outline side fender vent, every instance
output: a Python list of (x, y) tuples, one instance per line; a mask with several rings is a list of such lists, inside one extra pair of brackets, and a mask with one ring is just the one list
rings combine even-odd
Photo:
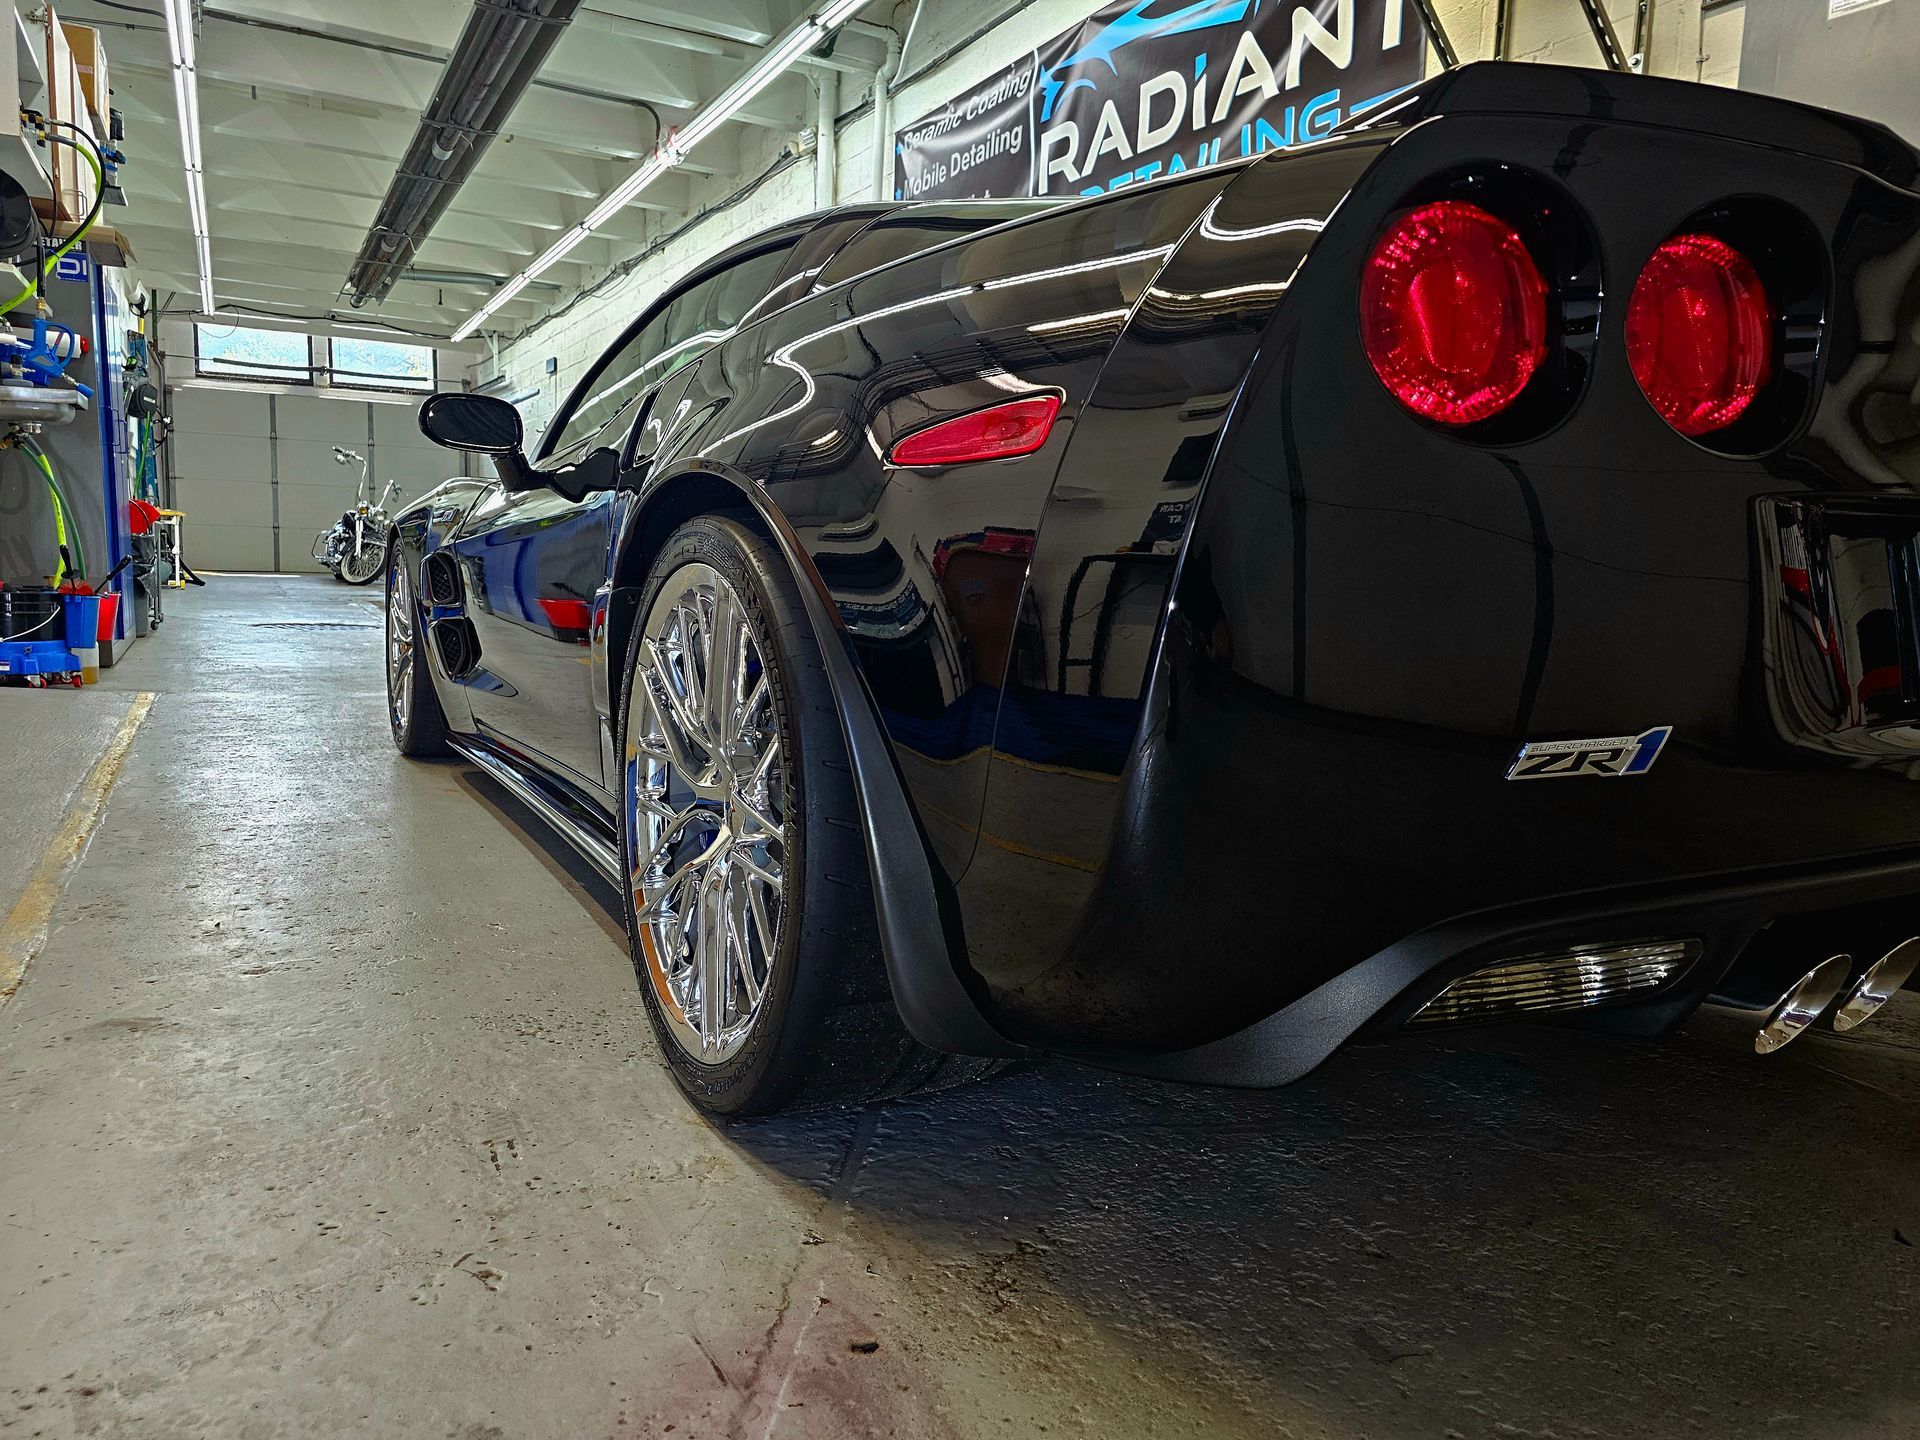
[(470, 621), (464, 618), (434, 620), (431, 629), (431, 636), (446, 674), (457, 680), (467, 678), (479, 665), (478, 637)]
[(457, 565), (449, 555), (438, 551), (426, 557), (423, 568), (423, 585), (429, 604), (435, 607), (453, 607), (462, 604), (462, 588)]

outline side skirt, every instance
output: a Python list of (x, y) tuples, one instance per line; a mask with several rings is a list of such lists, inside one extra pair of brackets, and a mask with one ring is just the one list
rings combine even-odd
[(624, 884), (617, 843), (603, 824), (595, 823), (592, 808), (531, 765), (471, 735), (449, 735), (448, 745), (489, 775), (533, 811), (595, 868), (615, 888)]

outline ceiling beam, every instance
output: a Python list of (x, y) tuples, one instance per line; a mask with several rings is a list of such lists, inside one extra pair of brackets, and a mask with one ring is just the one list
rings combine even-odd
[[(257, 291), (275, 291), (286, 297), (299, 297), (308, 310), (377, 316), (382, 307), (370, 306), (355, 312), (340, 296), (340, 282), (331, 268), (323, 272), (288, 265), (260, 249), (231, 247), (232, 253), (216, 258), (214, 271), (222, 283), (244, 284)], [(408, 279), (397, 285), (393, 302), (436, 322), (464, 314), (470, 291), (464, 286), (447, 286)], [(191, 248), (153, 250), (151, 261), (143, 255), (141, 271), (151, 285), (153, 275), (190, 276), (196, 273), (197, 262)], [(532, 316), (552, 303), (552, 295), (523, 295), (510, 302), (506, 308)], [(450, 305), (446, 297), (450, 292), (456, 296)]]
[(676, 28), (733, 40), (754, 47), (762, 47), (794, 17), (792, 4), (771, 4), (766, 0), (589, 0), (591, 9), (609, 17)]
[[(224, 243), (238, 242), (336, 250), (339, 279), (345, 280), (345, 259), (353, 254), (364, 231), (347, 224), (303, 220), (284, 215), (223, 212), (214, 207), (211, 247), (216, 256)], [(430, 268), (499, 270), (513, 252), (463, 242), (456, 227), (447, 234), (429, 237), (412, 261)], [(153, 195), (142, 196), (140, 236), (165, 231), (192, 233), (187, 206)], [(590, 240), (560, 262), (575, 277), (604, 268), (612, 260), (606, 245)]]
[[(288, 34), (229, 23), (204, 25), (197, 52), (201, 83), (220, 82), (293, 96), (332, 98), (418, 114), (425, 107), (442, 72), (438, 61), (345, 46), (323, 38)], [(511, 116), (511, 132), (578, 153), (630, 160), (650, 152), (655, 139), (652, 119), (638, 105), (538, 87), (523, 97)], [(123, 28), (109, 39), (116, 69), (170, 75), (171, 66), (163, 34)], [(635, 59), (636, 95), (640, 97), (647, 68), (643, 59)]]
[[(204, 8), (207, 25), (243, 20), (277, 33), (306, 32), (338, 43), (399, 52), (442, 65), (448, 59), (472, 7), (441, 0), (393, 5), (390, 0), (295, 0), (267, 5), (258, 0), (215, 0)], [(630, 23), (629, 38), (646, 38), (645, 48), (617, 47), (617, 65), (608, 64), (604, 40), (569, 46), (565, 33), (535, 80), (535, 88), (591, 90), (608, 100), (638, 99), (686, 109), (698, 102), (703, 76), (689, 64), (688, 56), (728, 42), (654, 25)], [(675, 44), (674, 38), (684, 35), (692, 44)]]
[(202, 8), (215, 18), (233, 17), (276, 24), (290, 24), (352, 43), (386, 45), (408, 49), (438, 51), (444, 57), (465, 21), (471, 7), (467, 0), (410, 0), (397, 4), (384, 0), (252, 0), (210, 0)]
[[(242, 101), (230, 118), (211, 128), (221, 138), (208, 151), (211, 172), (326, 194), (376, 199), (383, 191), (398, 156), (370, 157), (351, 153), (350, 146), (333, 143), (348, 133), (334, 123), (342, 118), (359, 126), (358, 118), (287, 103)], [(497, 217), (548, 230), (568, 227), (584, 216), (620, 172), (612, 164), (523, 146), (515, 154), (484, 165), (456, 201), (453, 212), (485, 219)], [(139, 156), (121, 172), (131, 190), (140, 190), (144, 178), (172, 168), (150, 157)], [(224, 90), (203, 98), (203, 115), (224, 110)], [(121, 86), (118, 93), (129, 99), (129, 117), (144, 115), (146, 103)], [(657, 208), (670, 209), (688, 197), (669, 190), (659, 195)], [(308, 134), (321, 143), (307, 144)], [(137, 214), (128, 223), (137, 229)]]
[[(220, 317), (223, 323), (246, 325), (256, 323), (251, 311), (266, 307), (282, 317), (306, 319), (309, 328), (318, 331), (329, 324), (377, 329), (383, 324), (444, 338), (451, 332), (447, 311), (436, 304), (417, 304), (391, 299), (378, 308), (356, 311), (338, 302), (330, 304), (323, 298), (269, 283), (224, 275), (218, 279), (220, 301), (224, 309)], [(184, 270), (172, 263), (148, 277), (149, 291), (183, 290), (188, 307), (198, 309), (193, 302), (198, 283), (181, 284), (198, 273), (191, 262)]]
[[(365, 226), (371, 223), (379, 202), (365, 195), (340, 195), (215, 171), (207, 176), (206, 188), (216, 236), (221, 232), (221, 217), (229, 213), (285, 217), (312, 224)], [(537, 227), (489, 217), (462, 215), (448, 219), (445, 238), (498, 251), (503, 257), (536, 255), (551, 241), (546, 232)], [(185, 204), (184, 184), (180, 176), (145, 171), (125, 176), (129, 198), (150, 199), (159, 204)]]
[[(355, 113), (311, 99), (266, 99), (229, 85), (203, 84), (199, 90), (203, 133), (257, 143), (283, 145), (303, 156), (319, 152), (375, 162), (365, 193), (381, 194), (404, 150), (415, 116), (395, 110), (370, 115)], [(511, 147), (512, 153), (489, 171), (490, 177), (534, 191), (564, 190), (585, 197), (598, 197), (617, 171), (615, 162), (544, 147), (538, 141), (507, 138), (494, 148)], [(144, 74), (114, 88), (124, 114), (134, 123), (132, 141), (137, 151), (146, 131), (171, 131), (175, 122), (171, 91), (164, 79)], [(218, 153), (208, 153), (209, 167), (220, 167), (227, 147), (223, 140)]]
[[(343, 213), (359, 214), (359, 206), (375, 204), (386, 180), (379, 163), (327, 150), (306, 150), (292, 136), (248, 140), (223, 134), (211, 158), (210, 188), (218, 189), (228, 182), (317, 197), (314, 203), (343, 202)], [(489, 168), (467, 183), (444, 225), (505, 223), (541, 232), (543, 249), (553, 233), (579, 223), (614, 180), (616, 170), (607, 166), (604, 179), (589, 181), (585, 168), (564, 191), (538, 184), (534, 175), (520, 173), (516, 161)], [(137, 159), (121, 171), (129, 196), (181, 197), (182, 183), (177, 170), (149, 159)], [(673, 212), (691, 205), (690, 180), (669, 175), (634, 208)], [(601, 229), (614, 242), (637, 243), (646, 237), (640, 213), (622, 213)], [(125, 225), (138, 238), (145, 218), (137, 205), (130, 209)], [(544, 170), (549, 182), (568, 173), (562, 164)], [(591, 165), (578, 157), (566, 157), (579, 166)], [(342, 274), (350, 257), (342, 257)]]

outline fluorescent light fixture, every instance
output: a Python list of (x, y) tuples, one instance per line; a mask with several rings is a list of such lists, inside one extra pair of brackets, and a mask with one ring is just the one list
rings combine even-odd
[(209, 231), (204, 192), (199, 174), (188, 174), (187, 179), (186, 194), (191, 229), (197, 241), (206, 238)]
[(193, 81), (194, 71), (184, 67), (174, 70), (175, 85), (176, 117), (185, 172), (190, 175), (202, 172), (204, 167), (201, 152), (197, 92)]
[(188, 170), (201, 173), (204, 169), (201, 143), (201, 129), (197, 93), (197, 72), (191, 67), (183, 67), (177, 74), (185, 77), (178, 105), (184, 110), (185, 122), (182, 134), (183, 162)]
[(167, 35), (172, 65), (177, 68), (183, 65), (191, 66), (194, 62), (194, 41), (190, 4), (183, 0), (165, 0), (164, 4)]
[(825, 32), (810, 22), (804, 22), (698, 112), (670, 138), (668, 148), (676, 162), (767, 88), (800, 58), (817, 45)]
[(648, 158), (641, 166), (618, 185), (576, 228), (584, 235), (592, 233), (621, 211), (628, 203), (660, 174), (673, 167), (675, 162), (663, 153), (656, 153)]
[(191, 0), (164, 0), (165, 24), (172, 66), (172, 74), (190, 224), (194, 237), (199, 270), (199, 288), (202, 311), (213, 314), (217, 307), (213, 289), (209, 231), (210, 223), (205, 193)]
[[(507, 281), (494, 297), (497, 303), (504, 304), (510, 301), (522, 291), (532, 280), (532, 276), (522, 273)], [(464, 338), (464, 336), (457, 336), (454, 338)]]
[(204, 236), (196, 238), (196, 246), (200, 277), (200, 299), (203, 313), (210, 315), (215, 314), (218, 309), (212, 286), (209, 241)]
[[(451, 335), (453, 341), (463, 341), (525, 288), (526, 284), (551, 267), (621, 211), (660, 175), (684, 162), (694, 148), (747, 105), (825, 37), (854, 16), (869, 0), (828, 0), (817, 13), (801, 18), (750, 66), (603, 198), (580, 224), (572, 228), (491, 297)], [(183, 0), (167, 0), (170, 14)]]

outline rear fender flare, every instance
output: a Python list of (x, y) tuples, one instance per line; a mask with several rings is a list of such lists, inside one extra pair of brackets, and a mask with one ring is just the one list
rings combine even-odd
[(649, 481), (616, 523), (605, 615), (595, 653), (595, 691), (605, 735), (611, 736), (627, 646), (646, 573), (676, 527), (695, 516), (726, 511), (741, 513), (777, 546), (794, 575), (832, 687), (860, 806), (883, 956), (893, 996), (904, 1023), (918, 1041), (938, 1051), (985, 1056), (1014, 1056), (1030, 1053), (1000, 1036), (963, 980), (957, 960), (966, 952), (954, 896), (942, 881), (878, 713), (831, 597), (794, 529), (761, 487), (728, 466), (695, 459)]

